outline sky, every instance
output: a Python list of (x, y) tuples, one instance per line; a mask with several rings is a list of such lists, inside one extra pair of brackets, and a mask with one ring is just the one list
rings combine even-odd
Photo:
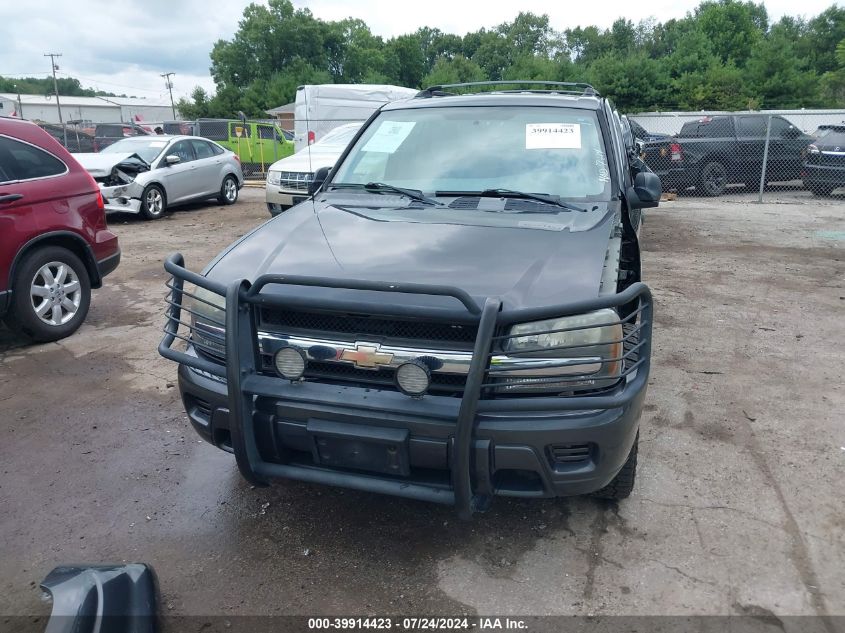
[[(0, 23), (13, 26), (4, 28), (0, 50), (0, 76), (49, 76), (51, 61), (42, 54), (59, 51), (59, 75), (79, 78), (83, 86), (160, 101), (169, 100), (162, 73), (173, 72), (174, 99), (187, 95), (198, 85), (213, 93), (214, 85), (209, 73), (211, 47), (219, 39), (232, 39), (247, 0), (77, 0), (68, 3), (51, 0), (29, 0), (25, 2), (0, 2)], [(596, 0), (579, 4), (556, 0), (366, 0), (292, 0), (296, 8), (309, 8), (316, 17), (329, 21), (352, 17), (363, 19), (374, 33), (385, 38), (414, 31), (421, 26), (437, 27), (443, 31), (460, 34), (512, 20), (520, 10), (549, 15), (554, 30), (593, 25), (607, 28), (620, 16), (636, 22), (650, 17), (660, 21), (681, 17), (700, 3), (696, 0)], [(804, 0), (798, 7), (793, 0), (766, 0), (765, 5), (773, 21), (785, 14), (813, 17), (832, 4), (834, 0)]]

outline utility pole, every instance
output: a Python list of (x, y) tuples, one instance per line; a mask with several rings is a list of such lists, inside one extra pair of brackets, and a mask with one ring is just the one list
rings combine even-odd
[(20, 89), (18, 88), (17, 84), (13, 84), (13, 88), (15, 89), (17, 93), (18, 111), (18, 118), (23, 119), (21, 97), (20, 93)]
[(61, 57), (62, 53), (49, 53), (43, 55), (46, 57), (50, 57), (51, 59), (52, 72), (54, 83), (54, 91), (57, 103), (59, 122), (62, 125), (63, 131), (64, 146), (67, 147), (67, 134), (66, 127), (63, 121), (56, 75), (56, 72), (59, 68), (55, 61), (55, 57)]
[(173, 84), (170, 80), (171, 75), (172, 76), (176, 74), (174, 72), (170, 72), (159, 75), (166, 80), (166, 87), (168, 88), (170, 97), (173, 118), (174, 122), (177, 119), (176, 114), (175, 107), (173, 99), (172, 90)]

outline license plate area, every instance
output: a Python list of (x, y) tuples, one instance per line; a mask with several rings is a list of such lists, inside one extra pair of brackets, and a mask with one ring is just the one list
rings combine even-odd
[(344, 423), (324, 420), (310, 419), (306, 425), (306, 430), (311, 439), (313, 458), (316, 464), (329, 467), (345, 468), (407, 477), (410, 473), (408, 453), (409, 431), (405, 429), (388, 428)]

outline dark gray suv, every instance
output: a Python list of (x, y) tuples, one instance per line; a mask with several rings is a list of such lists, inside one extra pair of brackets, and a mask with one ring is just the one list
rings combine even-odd
[(614, 500), (629, 496), (635, 479), (639, 420), (648, 381), (653, 307), (649, 289), (641, 282), (638, 236), (643, 208), (658, 205), (660, 180), (642, 163), (617, 111), (589, 85), (551, 82), (488, 82), (431, 87), (409, 100), (385, 105), (363, 126), (332, 170), (316, 170), (309, 199), (261, 226), (222, 252), (199, 274), (189, 271), (176, 253), (164, 265), (172, 276), (166, 333), (159, 352), (179, 363), (179, 386), (190, 421), (202, 437), (234, 455), (244, 478), (259, 486), (277, 478), (290, 478), (457, 505), (461, 517), (486, 508), (494, 495), (540, 498), (591, 493)]

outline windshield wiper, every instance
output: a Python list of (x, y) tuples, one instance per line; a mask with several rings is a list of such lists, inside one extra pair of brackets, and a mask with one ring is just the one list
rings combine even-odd
[(356, 188), (375, 193), (394, 193), (402, 195), (417, 201), (436, 206), (444, 206), (444, 203), (435, 200), (426, 196), (419, 190), (400, 187), (380, 182), (370, 182), (365, 184), (351, 183), (330, 184), (331, 189), (338, 188), (342, 189), (347, 188)]
[(587, 210), (583, 208), (563, 201), (557, 196), (553, 196), (546, 194), (540, 194), (502, 188), (496, 188), (479, 191), (437, 191), (434, 195), (441, 196), (465, 196), (496, 197), (518, 199), (532, 200), (566, 209), (571, 211), (586, 212)]

